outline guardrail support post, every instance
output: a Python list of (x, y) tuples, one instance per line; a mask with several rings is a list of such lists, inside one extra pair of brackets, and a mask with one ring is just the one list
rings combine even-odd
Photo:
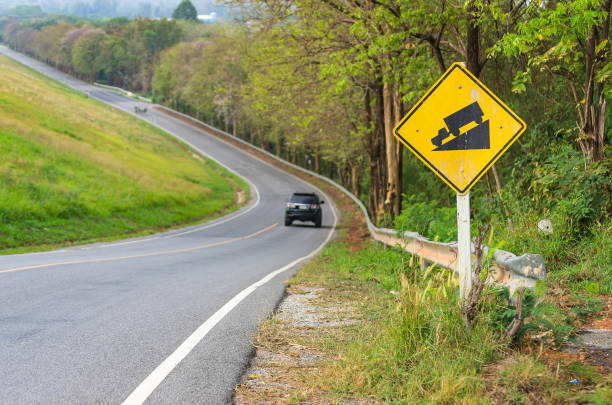
[(458, 235), (458, 257), (457, 272), (460, 278), (460, 296), (462, 300), (466, 300), (472, 287), (471, 255), (470, 204), (469, 193), (462, 195), (457, 194), (457, 213)]

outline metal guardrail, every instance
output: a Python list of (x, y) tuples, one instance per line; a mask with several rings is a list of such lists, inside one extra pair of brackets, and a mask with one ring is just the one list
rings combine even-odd
[[(458, 250), (456, 242), (452, 243), (443, 243), (432, 241), (414, 232), (405, 232), (400, 236), (396, 230), (375, 227), (366, 208), (362, 202), (343, 186), (324, 176), (291, 163), (273, 154), (250, 143), (192, 117), (156, 103), (156, 107), (183, 117), (255, 150), (285, 165), (301, 172), (319, 179), (337, 188), (354, 201), (364, 214), (369, 232), (373, 239), (388, 246), (400, 247), (409, 253), (421, 258), (423, 265), (435, 264), (441, 267), (456, 271)], [(538, 254), (525, 254), (517, 256), (509, 252), (497, 249), (492, 254), (493, 263), (490, 269), (488, 282), (508, 287), (511, 297), (518, 288), (528, 288), (535, 291), (537, 283), (546, 281), (547, 275), (543, 257)], [(98, 86), (111, 89), (126, 94), (125, 90), (104, 85), (96, 84)], [(486, 248), (483, 254), (488, 255), (490, 249)]]

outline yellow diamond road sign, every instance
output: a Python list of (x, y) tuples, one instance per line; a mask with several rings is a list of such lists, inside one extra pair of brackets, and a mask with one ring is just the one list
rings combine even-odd
[(483, 84), (459, 63), (454, 63), (393, 130), (396, 137), (460, 195), (466, 194), (470, 189), (491, 166), (525, 130), (526, 124)]

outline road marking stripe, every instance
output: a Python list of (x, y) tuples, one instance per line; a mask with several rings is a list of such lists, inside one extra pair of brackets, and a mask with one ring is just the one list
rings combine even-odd
[(248, 235), (204, 245), (181, 249), (157, 252), (135, 255), (123, 256), (106, 258), (71, 261), (56, 263), (51, 263), (36, 265), (22, 267), (3, 270), (0, 270), (0, 274), (7, 273), (52, 267), (66, 265), (97, 263), (122, 260), (149, 257), (182, 253), (224, 245), (243, 240), (252, 238), (272, 229), (278, 226), (278, 222)]
[[(259, 287), (265, 284), (273, 278), (303, 261), (311, 258), (318, 254), (326, 245), (330, 240), (337, 224), (338, 219), (335, 211), (332, 206), (331, 209), (334, 219), (333, 225), (324, 242), (319, 247), (309, 254), (303, 257), (297, 259), (281, 268), (270, 273), (265, 277), (244, 289), (224, 305), (193, 332), (178, 348), (147, 376), (135, 390), (123, 401), (121, 405), (141, 405), (174, 369), (202, 340), (219, 322), (247, 297)], [(332, 201), (320, 190), (328, 201)]]

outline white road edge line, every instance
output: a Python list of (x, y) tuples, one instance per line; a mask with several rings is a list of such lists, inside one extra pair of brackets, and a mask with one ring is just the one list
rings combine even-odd
[[(336, 227), (338, 219), (335, 208), (330, 206), (334, 218), (333, 225), (324, 242), (315, 250), (309, 254), (290, 263), (270, 273), (266, 276), (243, 290), (224, 305), (200, 326), (168, 357), (148, 376), (144, 379), (141, 383), (122, 403), (122, 405), (141, 405), (174, 369), (202, 340), (223, 318), (259, 287), (265, 284), (278, 275), (295, 266), (299, 263), (315, 256), (325, 247), (332, 237)], [(326, 194), (315, 186), (328, 201), (333, 202)]]

